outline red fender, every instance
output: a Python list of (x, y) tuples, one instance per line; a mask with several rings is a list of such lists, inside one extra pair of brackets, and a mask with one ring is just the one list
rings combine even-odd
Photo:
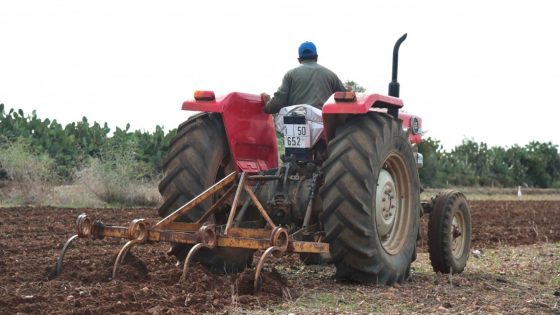
[(260, 95), (233, 92), (225, 96), (217, 99), (203, 100), (189, 100), (184, 102), (182, 108), (184, 110), (221, 113), (232, 157), (235, 162), (237, 170), (252, 173), (254, 173), (278, 167), (278, 146), (272, 116), (264, 112), (264, 103)]
[[(238, 171), (254, 173), (278, 167), (278, 147), (274, 123), (271, 115), (264, 113), (264, 103), (260, 95), (235, 92), (216, 99), (213, 92), (203, 91), (199, 100), (189, 100), (184, 102), (182, 108), (184, 110), (221, 113), (231, 154)], [(403, 107), (403, 101), (398, 98), (376, 94), (357, 94), (353, 101), (336, 102), (334, 93), (323, 107), (323, 120), (327, 141), (333, 138), (336, 126), (344, 122), (349, 115), (365, 114), (371, 111), (381, 111), (385, 109), (399, 109)], [(416, 116), (398, 112), (404, 128), (410, 128), (415, 119), (421, 131), (421, 118)], [(421, 134), (409, 133), (409, 139), (411, 143), (421, 143)]]
[[(402, 99), (378, 94), (355, 94), (355, 98), (351, 101), (336, 101), (335, 99), (337, 94), (335, 92), (327, 101), (322, 108), (324, 128), (327, 141), (333, 138), (336, 126), (345, 121), (348, 115), (365, 114), (371, 111), (381, 111), (384, 109), (401, 109), (404, 105)], [(403, 128), (411, 128), (414, 117), (418, 123), (419, 130), (421, 130), (421, 119), (420, 117), (405, 113), (399, 112), (398, 116), (402, 121)], [(409, 139), (411, 143), (421, 143), (421, 134), (409, 133)]]
[(335, 99), (336, 92), (327, 101), (323, 107), (323, 115), (328, 114), (366, 114), (372, 107), (381, 108), (397, 108), (399, 109), (403, 107), (403, 103), (401, 99), (389, 96), (377, 94), (355, 94), (355, 100), (351, 102), (336, 102)]

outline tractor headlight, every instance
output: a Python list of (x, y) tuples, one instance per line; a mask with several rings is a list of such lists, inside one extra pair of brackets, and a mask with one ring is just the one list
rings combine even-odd
[(412, 134), (418, 134), (421, 132), (420, 128), (420, 124), (418, 118), (416, 117), (411, 117), (410, 126), (410, 127)]

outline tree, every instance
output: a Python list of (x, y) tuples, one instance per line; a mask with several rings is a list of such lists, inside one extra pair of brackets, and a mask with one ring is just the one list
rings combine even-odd
[(366, 91), (366, 89), (362, 86), (360, 85), (356, 82), (352, 80), (346, 80), (344, 84), (347, 90), (349, 91), (353, 91), (357, 93), (362, 93)]
[(446, 175), (442, 173), (441, 163), (442, 157), (442, 147), (439, 141), (431, 138), (427, 138), (422, 141), (418, 146), (418, 150), (423, 156), (423, 167), (419, 169), (419, 174), (422, 184), (429, 187), (436, 187), (440, 186), (444, 184), (444, 182), (440, 182), (440, 179)]
[(526, 178), (530, 185), (542, 188), (551, 187), (553, 183), (557, 181), (560, 176), (560, 157), (556, 146), (549, 142), (547, 143), (542, 143), (534, 141), (525, 146), (526, 159), (522, 161), (527, 169)]
[(519, 185), (513, 181), (513, 178), (509, 171), (507, 163), (506, 164), (507, 152), (505, 148), (499, 147), (492, 147), (487, 151), (488, 157), (488, 162), (489, 172), (488, 176), (490, 181), (491, 186), (512, 187)]

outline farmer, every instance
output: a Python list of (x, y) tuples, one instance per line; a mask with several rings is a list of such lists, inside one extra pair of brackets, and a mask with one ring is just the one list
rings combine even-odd
[(283, 107), (293, 105), (308, 104), (320, 109), (328, 98), (335, 92), (346, 90), (343, 84), (335, 73), (317, 63), (318, 57), (316, 46), (311, 42), (305, 42), (300, 45), (298, 50), (300, 66), (292, 69), (287, 72), (284, 77), (281, 85), (271, 98), (267, 93), (262, 93), (261, 95), (265, 104), (265, 113), (277, 113)]

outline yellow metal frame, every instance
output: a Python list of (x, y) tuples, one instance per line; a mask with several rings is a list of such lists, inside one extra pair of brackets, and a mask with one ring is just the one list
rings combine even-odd
[[(78, 238), (85, 238), (102, 239), (106, 237), (111, 237), (129, 239), (119, 252), (113, 268), (113, 280), (116, 276), (118, 265), (122, 262), (127, 252), (134, 246), (150, 242), (168, 242), (194, 245), (187, 256), (183, 270), (182, 281), (186, 279), (189, 262), (199, 249), (221, 247), (261, 250), (265, 250), (265, 254), (260, 259), (256, 272), (256, 280), (260, 275), (264, 260), (269, 254), (281, 255), (291, 253), (311, 253), (320, 254), (329, 252), (329, 244), (320, 241), (312, 242), (295, 240), (296, 233), (289, 235), (287, 229), (275, 225), (264, 208), (247, 183), (247, 179), (254, 180), (265, 180), (266, 176), (259, 175), (249, 176), (245, 173), (233, 172), (152, 226), (148, 221), (141, 219), (134, 220), (127, 226), (106, 225), (98, 220), (93, 220), (83, 213), (79, 216), (76, 223), (78, 233), (68, 240), (62, 250), (57, 263), (57, 274), (62, 271), (62, 261), (69, 245)], [(241, 228), (234, 226), (234, 220), (237, 213), (237, 207), (244, 191), (257, 208), (260, 214), (267, 223), (267, 227), (258, 229), (246, 228)], [(180, 217), (184, 215), (216, 193), (228, 188), (225, 192), (195, 223), (175, 222)], [(206, 224), (207, 219), (235, 192), (227, 223), (222, 232), (217, 230), (215, 224)], [(255, 290), (259, 289), (256, 285), (259, 281), (255, 280)]]

